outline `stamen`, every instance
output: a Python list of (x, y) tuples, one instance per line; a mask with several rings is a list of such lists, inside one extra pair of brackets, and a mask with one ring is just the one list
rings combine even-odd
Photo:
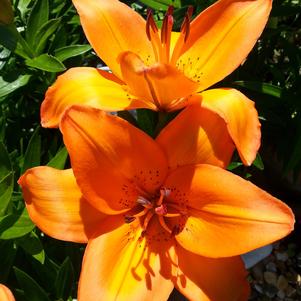
[(169, 228), (165, 222), (164, 218), (162, 218), (164, 217), (159, 215), (158, 218), (161, 225), (168, 233), (172, 234), (172, 230)]
[(181, 231), (181, 230), (179, 225), (175, 225), (172, 230), (172, 235), (178, 235)]
[(149, 210), (150, 209), (146, 208), (145, 209), (136, 214), (130, 215), (125, 215), (125, 223), (130, 223), (134, 221), (137, 217), (139, 217), (143, 216), (147, 214)]
[(124, 219), (126, 221), (124, 222), (128, 224), (133, 222), (136, 218), (137, 217), (131, 216), (125, 216)]
[(175, 64), (180, 55), (181, 55), (182, 49), (187, 40), (190, 33), (190, 25), (191, 19), (193, 12), (193, 7), (191, 6), (189, 6), (185, 15), (180, 31), (180, 35), (177, 41), (172, 55), (171, 62), (173, 64)]
[(148, 200), (142, 196), (138, 196), (138, 198), (136, 202), (146, 208), (152, 208), (153, 206), (153, 204)]
[(170, 5), (163, 20), (161, 31), (161, 41), (163, 48), (163, 56), (161, 59), (162, 61), (167, 63), (169, 62), (170, 52), (170, 43), (172, 31), (172, 29), (174, 21), (172, 14), (173, 12), (173, 7), (171, 6)]
[(148, 9), (147, 12), (146, 29), (146, 33), (149, 40), (151, 40), (151, 29), (154, 33), (158, 32), (158, 29), (153, 17), (153, 11), (150, 9)]
[(146, 33), (148, 38), (151, 42), (155, 57), (156, 61), (160, 60), (159, 59), (162, 55), (162, 47), (159, 36), (158, 29), (158, 28), (154, 19), (152, 10), (150, 9), (149, 8), (147, 12), (146, 29)]
[(154, 214), (154, 213), (148, 210), (148, 213), (147, 213), (143, 223), (143, 227), (142, 227), (145, 231), (147, 228), (148, 224), (153, 216)]
[(149, 78), (148, 77), (146, 72), (144, 72), (144, 77), (148, 85), (150, 93), (151, 93), (152, 97), (153, 100), (157, 108), (160, 109), (161, 107), (161, 105), (159, 99), (158, 99), (154, 88)]
[(155, 208), (155, 211), (157, 215), (166, 215), (167, 213), (167, 208), (166, 204), (161, 204), (161, 205)]

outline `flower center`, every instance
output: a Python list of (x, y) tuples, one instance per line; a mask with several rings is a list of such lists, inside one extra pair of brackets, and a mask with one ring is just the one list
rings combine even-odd
[(180, 34), (173, 50), (172, 56), (170, 52), (171, 44), (172, 29), (174, 21), (172, 14), (173, 14), (173, 7), (170, 5), (163, 20), (162, 27), (160, 33), (153, 16), (152, 10), (148, 10), (147, 14), (146, 29), (146, 33), (148, 38), (151, 42), (156, 60), (157, 62), (164, 63), (170, 63), (175, 64), (180, 55), (181, 55), (183, 46), (187, 40), (190, 32), (190, 22), (194, 7), (190, 6), (187, 11), (180, 29)]
[(166, 218), (177, 218), (182, 217), (187, 215), (186, 210), (178, 205), (174, 202), (167, 199), (171, 193), (171, 189), (161, 188), (160, 193), (156, 196), (150, 199), (140, 196), (137, 199), (137, 205), (136, 209), (137, 213), (131, 214), (125, 216), (125, 223), (132, 223), (135, 219), (140, 218), (141, 224), (144, 232), (145, 232), (149, 223), (153, 217), (157, 217), (161, 226), (166, 230), (169, 234), (174, 235), (178, 234), (181, 230), (180, 225), (176, 223), (172, 226), (170, 226), (172, 223), (167, 222)]

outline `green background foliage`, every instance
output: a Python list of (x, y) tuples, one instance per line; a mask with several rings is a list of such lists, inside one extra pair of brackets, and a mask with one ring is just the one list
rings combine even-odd
[[(68, 167), (68, 156), (59, 131), (40, 128), (39, 108), (46, 90), (60, 73), (73, 66), (101, 66), (102, 62), (91, 49), (83, 33), (78, 16), (70, 0), (14, 0), (12, 4), (14, 15), (14, 22), (10, 23), (1, 19), (0, 24), (0, 283), (7, 283), (19, 301), (69, 301), (76, 297), (76, 293), (84, 245), (63, 242), (48, 237), (35, 227), (28, 216), (17, 180), (21, 174), (29, 168), (40, 165), (47, 165), (62, 169)], [(300, 76), (301, 44), (301, 0), (275, 0), (271, 16), (268, 25), (260, 39), (244, 64), (233, 73), (216, 86), (236, 87), (255, 101), (261, 119), (263, 134), (262, 147), (260, 151), (265, 163), (277, 161), (279, 174), (286, 179), (297, 179), (301, 169), (301, 80)], [(145, 17), (147, 7), (152, 7), (159, 25), (169, 4), (175, 6), (175, 29), (179, 29), (187, 7), (192, 4), (195, 8), (195, 15), (213, 2), (208, 0), (145, 0), (141, 1), (125, 1)], [(156, 135), (157, 114), (146, 110), (138, 110), (136, 120), (125, 111), (119, 115), (133, 122), (151, 135)], [(229, 167), (248, 177), (252, 169), (243, 168), (236, 157)], [(260, 155), (254, 163), (259, 170), (264, 169)]]

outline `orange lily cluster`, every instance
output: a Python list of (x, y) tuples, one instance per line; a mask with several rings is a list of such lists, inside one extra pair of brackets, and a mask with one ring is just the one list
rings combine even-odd
[[(55, 238), (69, 241), (87, 243), (78, 290), (78, 301), (113, 300), (167, 300), (174, 286), (190, 300), (239, 301), (248, 300), (249, 290), (245, 269), (239, 255), (282, 238), (293, 230), (294, 218), (290, 208), (280, 201), (251, 183), (225, 170), (236, 147), (244, 164), (251, 165), (260, 144), (260, 125), (253, 102), (235, 89), (206, 89), (229, 74), (245, 59), (265, 26), (271, 7), (271, 0), (220, 0), (190, 22), (192, 10), (188, 10), (179, 33), (172, 31), (173, 24), (172, 9), (168, 10), (160, 31), (149, 11), (146, 21), (126, 5), (116, 0), (73, 0), (80, 16), (85, 33), (96, 52), (106, 63), (113, 73), (86, 67), (74, 68), (61, 75), (47, 93), (41, 108), (42, 125), (46, 127), (59, 127), (70, 156), (72, 169), (58, 170), (44, 166), (29, 169), (19, 180), (30, 217), (43, 232)], [(153, 139), (123, 119), (103, 112), (138, 108), (164, 111), (184, 109)]]

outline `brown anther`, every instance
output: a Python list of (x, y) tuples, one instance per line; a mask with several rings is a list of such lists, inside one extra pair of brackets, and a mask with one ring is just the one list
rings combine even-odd
[(163, 215), (167, 214), (167, 208), (166, 204), (161, 204), (161, 205), (155, 208), (155, 213), (158, 215)]
[(186, 13), (182, 24), (181, 27), (180, 31), (184, 34), (184, 41), (186, 42), (187, 39), (189, 35), (190, 31), (190, 25), (191, 19), (193, 12), (193, 7), (191, 6), (189, 6)]
[(141, 196), (138, 197), (136, 202), (146, 208), (152, 208), (153, 206), (153, 205), (150, 201), (145, 198)]
[(126, 215), (124, 218), (126, 224), (127, 223), (128, 224), (133, 222), (136, 218), (137, 217), (131, 216)]
[(170, 4), (166, 12), (166, 15), (173, 15), (174, 9), (175, 8), (171, 5)]
[(171, 193), (171, 190), (163, 187), (163, 188), (160, 189), (160, 194), (164, 196), (164, 197), (168, 197)]
[(161, 31), (161, 42), (166, 44), (168, 41), (169, 36), (172, 29), (173, 23), (174, 22), (172, 14), (173, 14), (173, 10), (174, 10), (173, 6), (169, 6), (165, 16), (163, 20)]
[(175, 225), (172, 230), (172, 235), (178, 235), (181, 231), (181, 230), (179, 225)]
[(158, 32), (158, 30), (157, 26), (153, 17), (153, 13), (151, 9), (148, 9), (147, 12), (146, 29), (146, 33), (149, 40), (151, 40), (151, 29), (154, 33)]

